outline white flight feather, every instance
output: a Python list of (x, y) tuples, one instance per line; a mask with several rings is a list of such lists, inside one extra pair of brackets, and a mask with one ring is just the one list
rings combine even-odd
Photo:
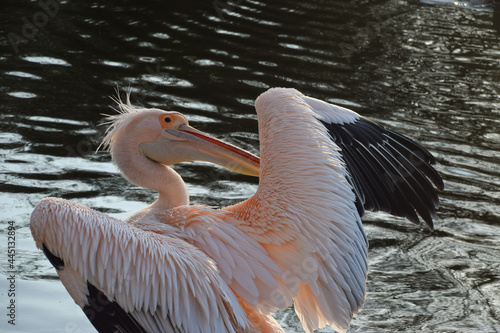
[(280, 291), (288, 303), (293, 296), (297, 313), (307, 333), (329, 324), (341, 332), (346, 330), (352, 317), (364, 302), (366, 274), (367, 241), (356, 209), (354, 192), (347, 180), (348, 175), (339, 152), (320, 120), (330, 123), (352, 122), (360, 117), (356, 113), (306, 96), (293, 89), (272, 88), (256, 99), (261, 147), (261, 169), (259, 186), (255, 195), (245, 202), (225, 209), (235, 213), (236, 217), (246, 222), (238, 227), (265, 247), (272, 259), (285, 270), (286, 278), (280, 281)]
[[(192, 332), (204, 332), (206, 326), (195, 323), (208, 321), (213, 332), (229, 331), (234, 333), (239, 328), (246, 330), (248, 326), (245, 315), (233, 293), (219, 276), (214, 263), (198, 250), (181, 240), (143, 231), (100, 213), (62, 199), (46, 198), (39, 203), (33, 212), (30, 226), (37, 245), (40, 249), (43, 243), (56, 256), (63, 260), (64, 268), (60, 273), (63, 282), (72, 296), (76, 294), (80, 307), (86, 301), (82, 295), (82, 290), (86, 290), (86, 281), (95, 286), (111, 300), (116, 302), (146, 327), (168, 326), (169, 319), (177, 328), (188, 329)], [(94, 252), (105, 249), (113, 249), (106, 267), (100, 254)], [(107, 240), (113, 244), (105, 247), (101, 244)], [(121, 285), (122, 292), (118, 294), (116, 285)], [(108, 238), (105, 233), (111, 233), (116, 237)], [(130, 268), (129, 273), (124, 275), (126, 266)], [(128, 266), (121, 263), (129, 258)], [(63, 233), (64, 237), (57, 237), (56, 233)], [(168, 285), (178, 288), (166, 290)], [(210, 318), (224, 318), (215, 322)], [(234, 318), (235, 328), (229, 318)], [(134, 275), (136, 269), (143, 272)], [(194, 314), (203, 318), (191, 318)], [(163, 292), (159, 292), (158, 285), (162, 287)], [(78, 290), (72, 290), (73, 286), (78, 286)], [(201, 256), (195, 260), (194, 254)], [(170, 280), (174, 280), (176, 284), (172, 285)], [(203, 290), (207, 294), (202, 294), (199, 290)], [(75, 237), (76, 233), (84, 236)]]

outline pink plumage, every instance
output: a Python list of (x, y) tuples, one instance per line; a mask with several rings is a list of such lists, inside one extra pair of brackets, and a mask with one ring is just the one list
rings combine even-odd
[[(270, 314), (293, 304), (306, 333), (328, 325), (343, 333), (364, 303), (366, 292), (368, 242), (361, 223), (361, 214), (374, 206), (418, 222), (417, 213), (431, 226), (437, 205), (435, 200), (420, 198), (427, 194), (433, 199), (435, 192), (428, 178), (441, 188), (440, 178), (431, 166), (433, 157), (422, 147), (403, 136), (383, 128), (350, 110), (308, 97), (293, 89), (272, 88), (255, 100), (259, 123), (261, 158), (193, 129), (182, 114), (154, 109), (135, 110), (131, 105), (119, 102), (121, 113), (110, 118), (112, 125), (103, 142), (109, 146), (114, 163), (133, 184), (158, 191), (159, 198), (146, 208), (121, 221), (72, 202), (48, 197), (37, 205), (31, 217), (31, 229), (37, 245), (51, 261), (67, 290), (100, 332), (116, 329), (129, 332), (284, 332)], [(169, 165), (190, 160), (203, 160), (219, 164), (234, 171), (261, 177), (256, 194), (236, 205), (219, 209), (203, 206), (189, 206), (189, 197), (183, 179)], [(417, 148), (423, 164), (410, 166), (386, 161), (411, 159)], [(372, 182), (365, 177), (378, 172), (386, 184), (375, 178)], [(393, 187), (395, 193), (379, 190), (377, 186)], [(106, 300), (98, 312), (97, 299)], [(402, 199), (398, 190), (412, 193)]]

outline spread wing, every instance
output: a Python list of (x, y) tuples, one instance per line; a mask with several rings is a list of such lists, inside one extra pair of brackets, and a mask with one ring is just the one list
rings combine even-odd
[[(388, 193), (380, 190), (381, 182), (371, 178), (375, 175), (388, 183), (385, 188), (393, 186), (401, 191), (421, 185), (419, 176), (415, 176), (415, 170), (427, 170), (426, 166), (417, 165), (400, 167), (401, 156), (409, 158), (405, 150), (420, 146), (394, 132), (386, 130), (353, 112), (306, 96), (293, 89), (273, 88), (261, 95), (255, 102), (259, 123), (261, 162), (260, 182), (256, 194), (246, 201), (226, 209), (232, 212), (239, 222), (238, 228), (260, 243), (285, 273), (285, 278), (277, 278), (280, 288), (274, 295), (275, 299), (289, 303), (293, 299), (298, 316), (307, 332), (329, 325), (340, 331), (346, 331), (353, 316), (357, 313), (364, 303), (367, 272), (367, 239), (360, 220), (364, 207), (383, 209), (393, 213), (405, 212), (414, 207), (414, 201), (407, 202), (404, 210), (397, 206), (403, 199), (398, 197), (399, 193)], [(385, 177), (381, 172), (397, 172), (403, 178), (411, 176), (415, 178), (403, 187), (397, 177)], [(425, 187), (426, 191), (415, 191), (411, 198), (427, 202), (427, 198), (419, 198), (425, 193), (436, 193)], [(431, 216), (435, 205), (424, 205)], [(418, 213), (425, 214), (425, 209), (416, 207)]]
[(220, 276), (214, 262), (197, 248), (181, 240), (141, 230), (106, 215), (69, 201), (53, 198), (46, 198), (39, 203), (32, 214), (30, 226), (37, 245), (43, 251), (56, 269), (62, 282), (74, 300), (84, 311), (99, 332), (241, 332), (248, 330), (248, 322), (236, 297)]
[[(406, 218), (416, 224), (420, 224), (419, 214), (431, 230), (433, 229), (433, 219), (439, 206), (438, 196), (431, 182), (442, 191), (445, 185), (437, 172), (431, 165), (436, 163), (431, 153), (416, 142), (398, 133), (384, 127), (347, 109), (308, 97), (303, 96), (304, 100), (312, 107), (322, 123), (327, 129), (332, 139), (341, 150), (341, 154), (350, 174), (349, 181), (356, 193), (356, 204), (359, 212), (362, 217), (365, 209), (373, 211), (382, 211)], [(339, 114), (345, 115), (342, 119)]]

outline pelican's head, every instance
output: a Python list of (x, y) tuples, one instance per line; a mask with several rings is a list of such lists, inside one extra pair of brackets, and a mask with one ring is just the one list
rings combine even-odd
[(109, 117), (111, 124), (103, 141), (102, 145), (109, 146), (112, 153), (116, 150), (138, 149), (141, 154), (151, 160), (166, 165), (171, 165), (181, 162), (200, 160), (215, 163), (236, 172), (248, 175), (259, 176), (259, 158), (252, 154), (231, 144), (222, 141), (189, 126), (187, 118), (179, 112), (164, 111), (159, 109), (137, 109), (132, 106), (127, 97), (127, 105), (118, 100), (119, 114)]

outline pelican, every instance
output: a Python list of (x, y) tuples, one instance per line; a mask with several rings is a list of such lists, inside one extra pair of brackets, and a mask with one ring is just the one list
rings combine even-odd
[[(33, 210), (30, 225), (37, 247), (43, 250), (69, 293), (99, 332), (285, 332), (270, 314), (293, 304), (304, 330), (308, 333), (328, 325), (340, 332), (346, 332), (352, 319), (362, 308), (366, 293), (368, 242), (360, 219), (366, 210), (385, 211), (418, 224), (422, 218), (431, 230), (438, 206), (437, 189), (443, 190), (443, 181), (433, 166), (435, 158), (419, 144), (348, 109), (306, 96), (294, 89), (272, 88), (260, 95), (255, 103), (258, 118), (260, 141), (260, 159), (250, 153), (192, 128), (183, 114), (155, 109), (136, 109), (129, 102), (119, 102), (120, 114), (111, 117), (111, 125), (103, 141), (109, 147), (113, 161), (127, 179), (135, 185), (158, 191), (158, 199), (123, 222), (74, 202), (56, 198), (45, 198)], [(200, 205), (189, 205), (188, 191), (180, 175), (168, 166), (181, 162), (194, 160), (208, 161), (240, 173), (259, 177), (259, 187), (252, 197), (235, 205), (219, 209)]]

